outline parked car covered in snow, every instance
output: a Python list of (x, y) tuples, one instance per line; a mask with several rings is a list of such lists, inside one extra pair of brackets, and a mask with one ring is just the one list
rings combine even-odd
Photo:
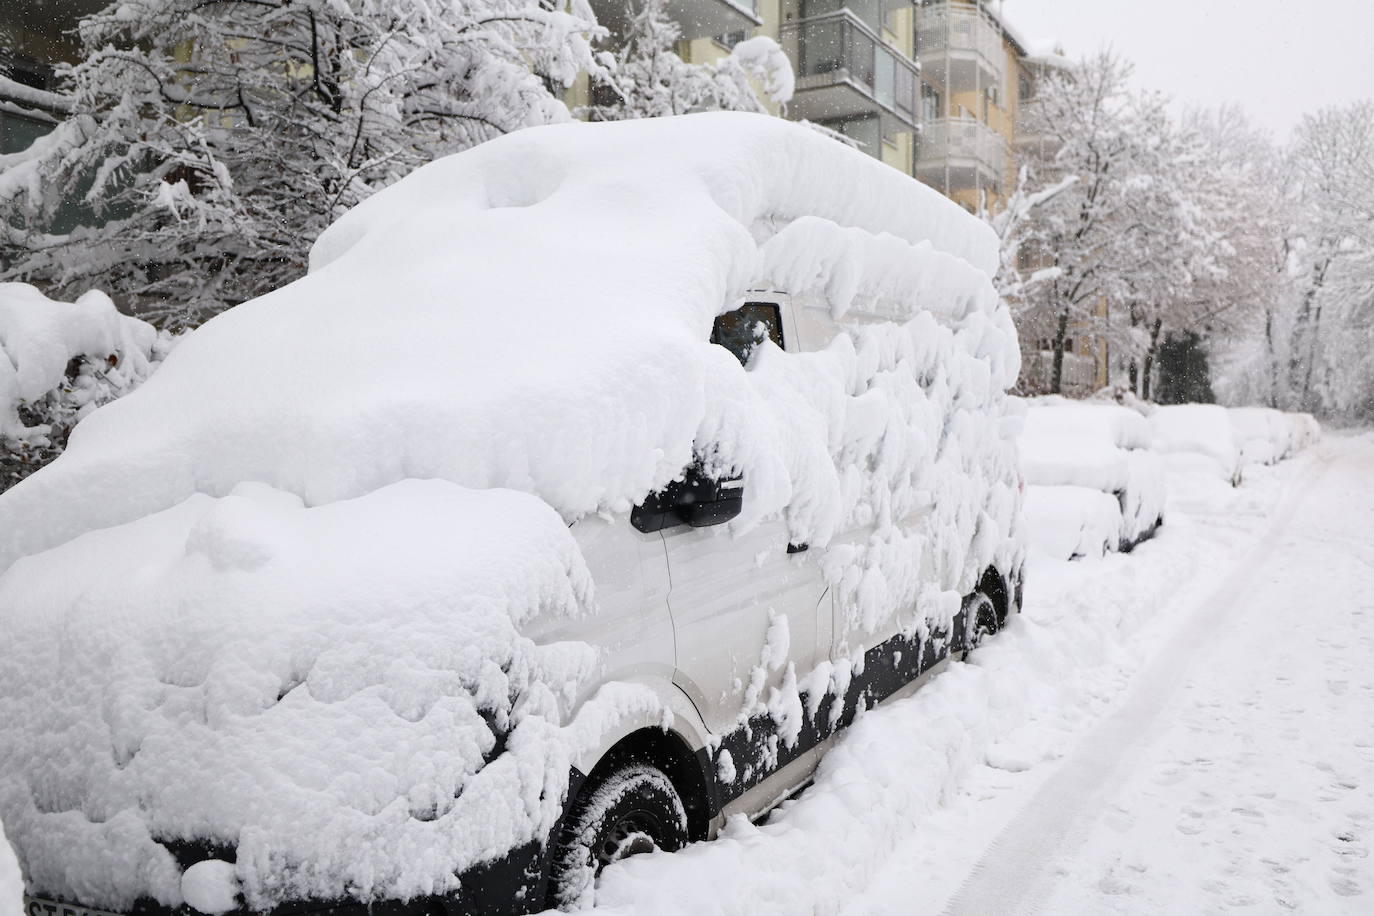
[(1184, 404), (1157, 407), (1148, 419), (1153, 433), (1153, 449), (1164, 455), (1168, 464), (1182, 472), (1194, 472), (1223, 481), (1234, 487), (1240, 484), (1243, 474), (1241, 452), (1227, 409), (1213, 404)]
[(1150, 450), (1152, 435), (1149, 421), (1134, 409), (1103, 401), (1075, 401), (1053, 396), (1029, 399), (1020, 442), (1021, 466), (1027, 487), (1025, 513), (1028, 537), (1032, 546), (1061, 559), (1101, 555), (1110, 551), (1128, 552), (1152, 536), (1163, 522), (1166, 494), (1161, 458)]
[(1271, 465), (1294, 455), (1306, 448), (1319, 438), (1320, 430), (1313, 416), (1303, 413), (1289, 413), (1270, 408), (1258, 407), (1229, 408), (1228, 413), (1234, 438), (1239, 447), (1243, 464)]
[(315, 243), (307, 277), (217, 317), (187, 338), (143, 388), (83, 420), (65, 455), (0, 499), (0, 812), (38, 907), (131, 913), (346, 910), (386, 904), (417, 912), (523, 912), (584, 902), (601, 867), (633, 853), (711, 837), (731, 814), (758, 815), (808, 777), (828, 741), (867, 707), (907, 690), (1017, 611), (1022, 563), (1015, 429), (1005, 393), (1019, 372), (1016, 333), (990, 282), (998, 241), (986, 226), (920, 183), (807, 127), (758, 115), (712, 115), (526, 129), (425, 167), (342, 216)]

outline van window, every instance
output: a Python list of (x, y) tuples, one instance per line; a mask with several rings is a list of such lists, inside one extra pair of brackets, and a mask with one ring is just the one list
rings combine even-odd
[(766, 337), (782, 348), (784, 344), (780, 306), (775, 303), (755, 303), (745, 303), (741, 308), (716, 317), (710, 341), (730, 350), (742, 364), (746, 366), (755, 346)]

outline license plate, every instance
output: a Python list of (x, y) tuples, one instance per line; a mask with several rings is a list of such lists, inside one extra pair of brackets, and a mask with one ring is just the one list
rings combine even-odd
[(25, 896), (24, 900), (26, 916), (125, 916), (121, 914), (34, 897)]

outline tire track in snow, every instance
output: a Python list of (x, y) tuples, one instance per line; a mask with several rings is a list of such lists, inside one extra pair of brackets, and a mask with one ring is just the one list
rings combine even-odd
[(1200, 648), (1223, 627), (1251, 586), (1257, 572), (1279, 545), (1295, 514), (1329, 469), (1334, 457), (1327, 446), (1320, 447), (1313, 466), (1305, 470), (1306, 479), (1283, 500), (1267, 530), (1216, 588), (1204, 595), (1139, 676), (1124, 704), (1086, 736), (1063, 765), (1038, 790), (987, 847), (942, 911), (942, 916), (1005, 916), (1037, 913), (1053, 888), (1052, 871), (1058, 852), (1082, 844), (1100, 800), (1129, 769), (1157, 717), (1176, 692)]

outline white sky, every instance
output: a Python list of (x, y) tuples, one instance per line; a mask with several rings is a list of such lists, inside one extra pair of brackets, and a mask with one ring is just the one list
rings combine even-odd
[(1033, 47), (1056, 40), (1073, 59), (1110, 45), (1134, 63), (1137, 85), (1167, 93), (1181, 105), (1213, 106), (1232, 101), (1240, 103), (1256, 122), (1284, 141), (1305, 112), (1374, 97), (1374, 3), (1369, 0), (1005, 0), (1004, 14)]

